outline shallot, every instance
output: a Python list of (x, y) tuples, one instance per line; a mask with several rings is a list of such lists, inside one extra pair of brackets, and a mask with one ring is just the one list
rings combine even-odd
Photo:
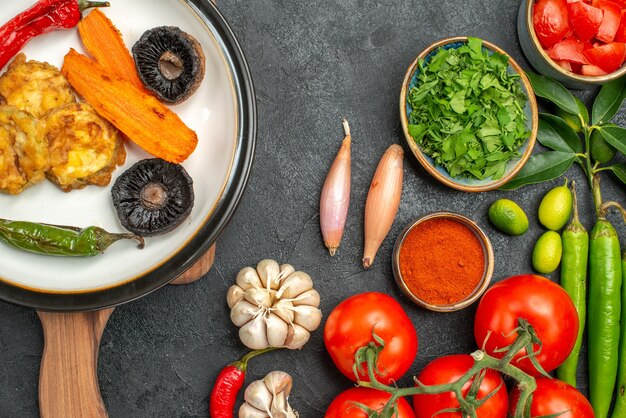
[(325, 245), (328, 249), (331, 256), (334, 256), (340, 243), (344, 230), (349, 206), (351, 178), (351, 139), (350, 128), (347, 120), (343, 118), (343, 125), (345, 136), (335, 159), (330, 169), (323, 186), (320, 201), (320, 225)]
[(403, 149), (395, 143), (387, 149), (380, 161), (371, 183), (366, 202), (364, 226), (365, 238), (363, 261), (364, 268), (370, 268), (381, 245), (391, 228), (399, 208), (402, 190), (403, 172)]

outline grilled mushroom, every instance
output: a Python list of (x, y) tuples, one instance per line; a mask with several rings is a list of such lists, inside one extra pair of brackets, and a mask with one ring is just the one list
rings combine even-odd
[(174, 164), (156, 158), (139, 161), (117, 179), (112, 189), (113, 202), (120, 222), (127, 230), (144, 237), (164, 234), (173, 230), (181, 224), (189, 215), (192, 209), (194, 200), (193, 183), (191, 178), (182, 166)]
[(205, 57), (200, 44), (195, 38), (177, 27), (162, 26), (150, 30), (144, 33), (132, 49), (138, 72), (147, 89), (152, 90), (163, 102), (175, 104), (181, 103), (191, 96), (198, 88), (205, 74)]

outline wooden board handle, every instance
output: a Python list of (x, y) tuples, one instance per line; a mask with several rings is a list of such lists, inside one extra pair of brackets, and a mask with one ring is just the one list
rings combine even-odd
[(41, 365), (39, 383), (39, 398), (40, 414), (42, 418), (107, 418), (108, 416), (99, 388), (97, 374), (97, 362), (100, 340), (105, 327), (113, 309), (91, 312), (61, 313), (37, 312), (43, 326), (45, 342)]
[(210, 270), (215, 260), (216, 248), (216, 244), (213, 244), (201, 258), (190, 268), (185, 272), (176, 278), (174, 281), (170, 282), (171, 285), (181, 285), (193, 283), (207, 274)]

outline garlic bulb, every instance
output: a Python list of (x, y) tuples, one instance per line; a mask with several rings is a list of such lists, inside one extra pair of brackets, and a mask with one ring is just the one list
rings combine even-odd
[(244, 402), (239, 411), (238, 418), (298, 418), (297, 412), (294, 412), (288, 402), (289, 395), (291, 391), (293, 382), (290, 375), (281, 371), (275, 371), (268, 374), (264, 379), (253, 382), (246, 389), (244, 395)]
[(275, 260), (261, 260), (255, 269), (248, 267), (241, 270), (236, 277), (236, 284), (228, 289), (227, 302), (231, 312), (230, 316), (233, 323), (240, 328), (239, 335), (243, 344), (252, 349), (261, 349), (269, 347), (283, 347), (291, 349), (299, 349), (309, 340), (311, 332), (317, 329), (321, 323), (322, 313), (318, 308), (320, 303), (320, 295), (313, 287), (313, 282), (309, 275), (301, 271), (297, 271), (289, 264), (279, 265)]

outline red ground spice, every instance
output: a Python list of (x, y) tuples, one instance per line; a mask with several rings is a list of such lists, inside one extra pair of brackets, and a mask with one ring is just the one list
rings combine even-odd
[(433, 218), (420, 223), (411, 230), (405, 238), (401, 247), (399, 258), (400, 271), (405, 282), (413, 294), (427, 303), (434, 305), (444, 305), (453, 304), (466, 298), (476, 289), (484, 273), (485, 267), (484, 251), (480, 241), (473, 231), (465, 225), (457, 221), (449, 219)]

